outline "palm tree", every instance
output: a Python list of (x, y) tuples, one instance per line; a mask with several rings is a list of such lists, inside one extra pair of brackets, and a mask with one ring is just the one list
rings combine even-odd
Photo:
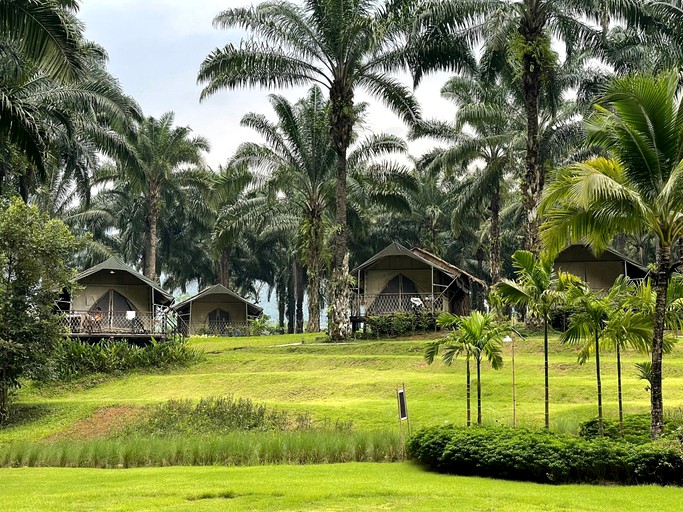
[(29, 162), (42, 168), (44, 163), (45, 140), (39, 124), (40, 120), (15, 97), (16, 90), (14, 86), (29, 69), (34, 73), (45, 75), (55, 82), (63, 85), (79, 77), (86, 67), (83, 50), (81, 28), (74, 15), (78, 5), (74, 0), (58, 1), (0, 0), (0, 7), (0, 101), (0, 143), (4, 146), (9, 143), (16, 146)]
[(528, 314), (541, 319), (543, 323), (544, 339), (544, 377), (545, 399), (545, 427), (549, 429), (549, 375), (548, 352), (548, 328), (552, 309), (564, 300), (564, 296), (570, 284), (578, 282), (578, 278), (569, 274), (555, 272), (553, 259), (546, 256), (537, 257), (532, 252), (519, 250), (515, 252), (512, 259), (517, 276), (516, 282), (504, 278), (496, 285), (495, 290), (506, 303), (527, 308)]
[(205, 85), (200, 98), (204, 99), (221, 90), (247, 86), (283, 87), (317, 83), (328, 91), (331, 107), (329, 111), (330, 136), (336, 156), (336, 210), (334, 231), (333, 274), (330, 285), (331, 296), (330, 335), (332, 339), (344, 339), (350, 331), (349, 317), (346, 190), (347, 154), (352, 139), (355, 122), (354, 95), (358, 89), (365, 89), (385, 103), (405, 121), (411, 123), (420, 117), (419, 107), (410, 90), (395, 79), (388, 76), (386, 72), (405, 65), (409, 56), (401, 50), (403, 28), (407, 21), (401, 2), (388, 2), (380, 4), (373, 0), (305, 0), (301, 6), (285, 1), (264, 2), (254, 7), (229, 9), (219, 14), (213, 23), (222, 29), (243, 28), (252, 33), (252, 38), (242, 42), (238, 48), (231, 44), (213, 51), (202, 63), (197, 80)]
[(596, 107), (596, 112), (586, 123), (589, 144), (602, 147), (611, 154), (611, 158), (598, 157), (566, 167), (558, 172), (543, 201), (543, 211), (546, 217), (541, 237), (552, 251), (558, 250), (571, 240), (583, 240), (598, 251), (606, 247), (617, 233), (651, 232), (658, 241), (654, 277), (656, 296), (652, 349), (651, 434), (654, 439), (663, 433), (662, 360), (667, 290), (671, 272), (672, 250), (683, 232), (683, 140), (680, 136), (680, 127), (683, 122), (683, 111), (678, 93), (678, 76), (672, 72), (655, 77), (639, 75), (616, 79)]
[(131, 193), (140, 198), (144, 214), (145, 229), (144, 233), (143, 268), (144, 275), (153, 280), (157, 279), (157, 263), (158, 225), (162, 204), (173, 204), (179, 188), (198, 179), (196, 168), (202, 165), (202, 151), (209, 151), (209, 142), (201, 136), (190, 137), (190, 127), (173, 127), (174, 113), (164, 113), (159, 119), (148, 117), (143, 120), (136, 134), (130, 138), (130, 144), (135, 148), (136, 162), (123, 162), (119, 164), (120, 170), (114, 170), (113, 174), (103, 176), (103, 180), (110, 181), (122, 178), (126, 181)]
[(603, 417), (600, 346), (615, 347), (617, 360), (618, 397), (620, 425), (623, 429), (623, 415), (621, 365), (621, 350), (628, 345), (642, 351), (646, 350), (648, 338), (652, 336), (652, 320), (650, 316), (624, 307), (634, 290), (628, 279), (623, 277), (618, 279), (606, 294), (599, 294), (587, 288), (584, 283), (571, 287), (567, 295), (567, 304), (572, 308), (568, 329), (561, 336), (561, 342), (574, 344), (586, 341), (578, 355), (579, 364), (584, 364), (589, 358), (591, 354), (595, 354), (598, 410), (599, 435), (603, 435)]
[[(474, 44), (483, 46), (482, 65), (490, 74), (503, 73), (510, 79), (515, 77), (522, 96), (526, 120), (526, 165), (522, 188), (525, 223), (524, 230), (524, 249), (539, 252), (537, 207), (544, 184), (544, 170), (540, 156), (540, 118), (544, 89), (553, 87), (559, 62), (558, 55), (551, 48), (551, 38), (563, 42), (569, 60), (584, 50), (598, 57), (602, 54), (601, 33), (590, 26), (589, 21), (609, 23), (610, 16), (615, 15), (631, 21), (639, 20), (640, 6), (635, 2), (616, 2), (561, 0), (441, 0), (424, 3), (417, 16), (417, 39), (421, 40), (420, 59), (414, 61), (414, 75), (416, 84), (429, 71), (454, 65), (440, 50), (447, 33), (454, 39), (466, 38)], [(575, 86), (581, 77), (577, 73)]]
[(467, 426), (470, 426), (470, 371), (469, 362), (472, 357), (476, 363), (477, 385), (477, 424), (482, 425), (481, 390), (481, 364), (484, 357), (490, 363), (493, 369), (501, 369), (503, 364), (501, 346), (502, 339), (509, 330), (506, 326), (497, 324), (491, 314), (474, 311), (470, 315), (458, 317), (445, 313), (438, 320), (440, 326), (454, 326), (455, 330), (451, 331), (443, 340), (430, 343), (425, 353), (425, 359), (430, 365), (442, 346), (443, 348), (442, 358), (445, 364), (450, 366), (457, 356), (464, 354), (467, 361)]
[[(423, 157), (421, 164), (429, 172), (440, 171), (448, 179), (455, 177), (464, 178), (455, 201), (451, 223), (454, 227), (459, 225), (465, 216), (481, 203), (485, 203), (490, 213), (489, 240), (489, 263), (491, 282), (498, 283), (501, 274), (500, 220), (501, 200), (501, 187), (516, 157), (516, 143), (519, 138), (519, 126), (515, 123), (519, 117), (515, 113), (518, 108), (508, 87), (500, 81), (493, 83), (485, 82), (482, 77), (454, 76), (441, 89), (441, 96), (450, 100), (458, 107), (458, 114), (454, 126), (433, 121), (422, 123), (413, 130), (412, 137), (430, 137), (447, 143), (449, 147), (434, 149)], [(485, 166), (472, 171), (468, 168), (476, 160), (482, 160)]]

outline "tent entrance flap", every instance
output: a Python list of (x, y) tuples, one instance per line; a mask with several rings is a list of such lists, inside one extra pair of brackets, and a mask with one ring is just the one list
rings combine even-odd
[(92, 307), (89, 311), (94, 312), (99, 308), (106, 313), (110, 312), (137, 311), (137, 308), (123, 295), (119, 292), (113, 289), (109, 289)]

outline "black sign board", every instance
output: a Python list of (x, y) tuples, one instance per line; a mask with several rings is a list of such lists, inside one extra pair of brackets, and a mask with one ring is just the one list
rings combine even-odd
[(404, 389), (398, 389), (397, 394), (399, 414), (399, 420), (407, 420), (408, 417), (406, 400), (405, 391)]

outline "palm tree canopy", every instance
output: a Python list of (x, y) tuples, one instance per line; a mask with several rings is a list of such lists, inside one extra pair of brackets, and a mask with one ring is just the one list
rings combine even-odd
[(241, 28), (251, 33), (253, 37), (236, 46), (231, 44), (213, 51), (202, 63), (198, 75), (198, 82), (204, 84), (200, 99), (205, 99), (221, 90), (249, 86), (280, 87), (298, 86), (314, 83), (352, 98), (355, 87), (363, 88), (383, 102), (409, 124), (420, 116), (419, 105), (408, 88), (385, 74), (389, 70), (405, 67), (407, 57), (402, 48), (405, 23), (400, 1), (381, 4), (372, 0), (305, 0), (302, 5), (284, 1), (268, 1), (252, 7), (227, 9), (214, 18), (214, 25), (222, 29)]

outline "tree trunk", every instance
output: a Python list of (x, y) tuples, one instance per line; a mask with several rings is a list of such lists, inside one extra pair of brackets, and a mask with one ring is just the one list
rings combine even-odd
[(549, 430), (549, 366), (548, 351), (549, 353), (548, 344), (548, 326), (549, 320), (548, 315), (546, 312), (543, 319), (544, 323), (544, 406), (545, 428)]
[(320, 213), (314, 212), (311, 218), (311, 239), (307, 254), (307, 270), (308, 292), (309, 303), (308, 306), (308, 321), (306, 329), (307, 332), (320, 332), (320, 297), (321, 275), (323, 265), (321, 252), (324, 242), (324, 235), (322, 232), (321, 217)]
[(655, 276), (656, 296), (652, 349), (652, 371), (651, 394), (651, 438), (656, 439), (662, 436), (663, 430), (663, 408), (662, 385), (662, 371), (663, 339), (665, 326), (666, 298), (668, 286), (668, 274), (671, 256), (671, 245), (659, 244), (657, 251), (657, 271)]
[(295, 320), (295, 333), (303, 333), (304, 329), (304, 317), (303, 313), (304, 291), (304, 270), (298, 259), (296, 259), (294, 264), (295, 280), (296, 307)]
[(481, 362), (480, 357), (477, 357), (476, 363), (477, 379), (477, 423), (480, 427), (482, 424), (482, 420), (481, 399), (481, 389), (480, 368)]
[(295, 331), (295, 316), (296, 304), (295, 281), (294, 272), (290, 271), (286, 282), (287, 296), (287, 304), (286, 308), (287, 322), (287, 333), (292, 335)]
[(219, 283), (227, 288), (231, 287), (230, 286), (230, 267), (231, 253), (232, 251), (230, 247), (226, 247), (221, 250), (219, 265)]
[[(523, 198), (524, 218), (524, 248), (537, 255), (540, 251), (538, 236), (539, 221), (537, 217), (537, 207), (543, 187), (543, 169), (540, 160), (539, 113), (539, 101), (542, 83), (544, 62), (540, 61), (544, 56), (537, 53), (538, 45), (542, 44), (544, 20), (538, 12), (528, 12), (525, 20), (520, 27), (520, 34), (523, 38), (527, 49), (522, 56), (522, 77), (524, 101), (527, 125), (526, 158), (526, 169), (521, 188)], [(524, 3), (530, 11), (535, 7), (528, 0)]]
[(466, 362), (466, 410), (467, 418), (466, 423), (468, 427), (471, 426), (471, 380), (470, 361), (469, 357)]
[(349, 277), (347, 243), (347, 203), (346, 191), (347, 169), (347, 153), (351, 140), (354, 122), (353, 105), (353, 90), (341, 80), (336, 79), (330, 89), (330, 123), (331, 137), (337, 157), (336, 162), (336, 209), (332, 271), (330, 286), (330, 296), (329, 332), (331, 340), (341, 340), (346, 338), (351, 334), (349, 292)]
[(599, 435), (604, 436), (603, 412), (602, 397), (601, 372), (600, 363), (599, 332), (596, 328), (595, 335), (595, 352), (596, 370), (597, 389), (598, 409), (598, 425)]
[(618, 399), (619, 419), (620, 429), (622, 432), (624, 427), (623, 422), (623, 410), (622, 387), (622, 380), (621, 363), (620, 344), (618, 341), (616, 344), (617, 370), (618, 390)]
[(286, 299), (286, 286), (282, 281), (277, 285), (276, 291), (278, 307), (278, 322), (279, 332), (282, 334), (285, 330), (285, 321)]
[(491, 278), (491, 284), (494, 285), (500, 281), (501, 273), (501, 255), (500, 232), (500, 186), (498, 182), (491, 193), (490, 207), (491, 213), (490, 246), (489, 249), (490, 268)]
[(147, 219), (148, 229), (145, 239), (144, 275), (149, 279), (153, 281), (157, 281), (156, 269), (157, 237), (157, 229), (159, 214), (159, 204), (158, 191), (155, 184), (151, 184), (149, 198), (149, 211)]

